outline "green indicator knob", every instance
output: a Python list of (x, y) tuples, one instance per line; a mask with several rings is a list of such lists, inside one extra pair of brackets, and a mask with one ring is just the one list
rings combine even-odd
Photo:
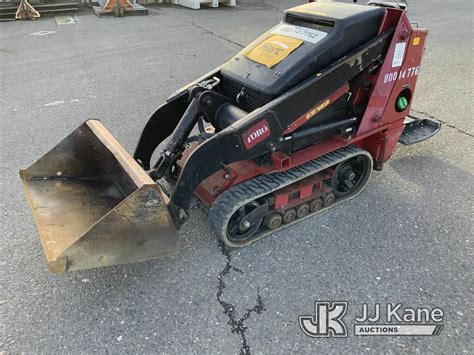
[(408, 104), (408, 100), (405, 97), (401, 96), (397, 98), (396, 104), (397, 110), (402, 111), (407, 108)]

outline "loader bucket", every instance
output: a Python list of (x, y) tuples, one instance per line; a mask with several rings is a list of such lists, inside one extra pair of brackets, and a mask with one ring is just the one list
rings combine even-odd
[(25, 192), (37, 224), (50, 271), (57, 273), (153, 259), (174, 253), (178, 248), (177, 232), (167, 209), (168, 198), (139, 165), (112, 136), (98, 120), (87, 120), (54, 148), (26, 169), (20, 171)]

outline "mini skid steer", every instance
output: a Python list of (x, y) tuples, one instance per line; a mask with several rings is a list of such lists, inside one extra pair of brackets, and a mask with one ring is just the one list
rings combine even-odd
[(439, 123), (409, 115), (421, 62), (427, 30), (411, 26), (402, 4), (372, 2), (366, 5), (341, 3), (309, 3), (287, 10), (281, 22), (257, 39), (226, 63), (174, 93), (150, 118), (141, 135), (133, 157), (127, 153), (97, 119), (88, 120), (32, 165), (20, 172), (26, 194), (38, 226), (50, 271), (62, 272), (146, 260), (174, 253), (178, 248), (177, 230), (187, 221), (191, 200), (195, 195), (208, 211), (209, 223), (219, 238), (229, 247), (244, 247), (274, 232), (356, 196), (365, 186), (373, 170), (381, 170), (399, 142), (413, 144), (433, 136), (440, 128)]

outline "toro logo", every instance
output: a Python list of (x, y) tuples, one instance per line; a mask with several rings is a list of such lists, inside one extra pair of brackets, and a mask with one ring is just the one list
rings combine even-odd
[(246, 149), (250, 149), (270, 136), (271, 133), (267, 119), (263, 119), (243, 133), (242, 137)]

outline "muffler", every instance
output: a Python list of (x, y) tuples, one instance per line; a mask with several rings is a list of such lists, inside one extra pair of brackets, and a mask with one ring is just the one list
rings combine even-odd
[(98, 120), (88, 120), (81, 125), (55, 147), (26, 169), (19, 171), (26, 195), (38, 227), (50, 271), (57, 273), (153, 259), (175, 253), (178, 248), (177, 232), (167, 208), (169, 198)]

